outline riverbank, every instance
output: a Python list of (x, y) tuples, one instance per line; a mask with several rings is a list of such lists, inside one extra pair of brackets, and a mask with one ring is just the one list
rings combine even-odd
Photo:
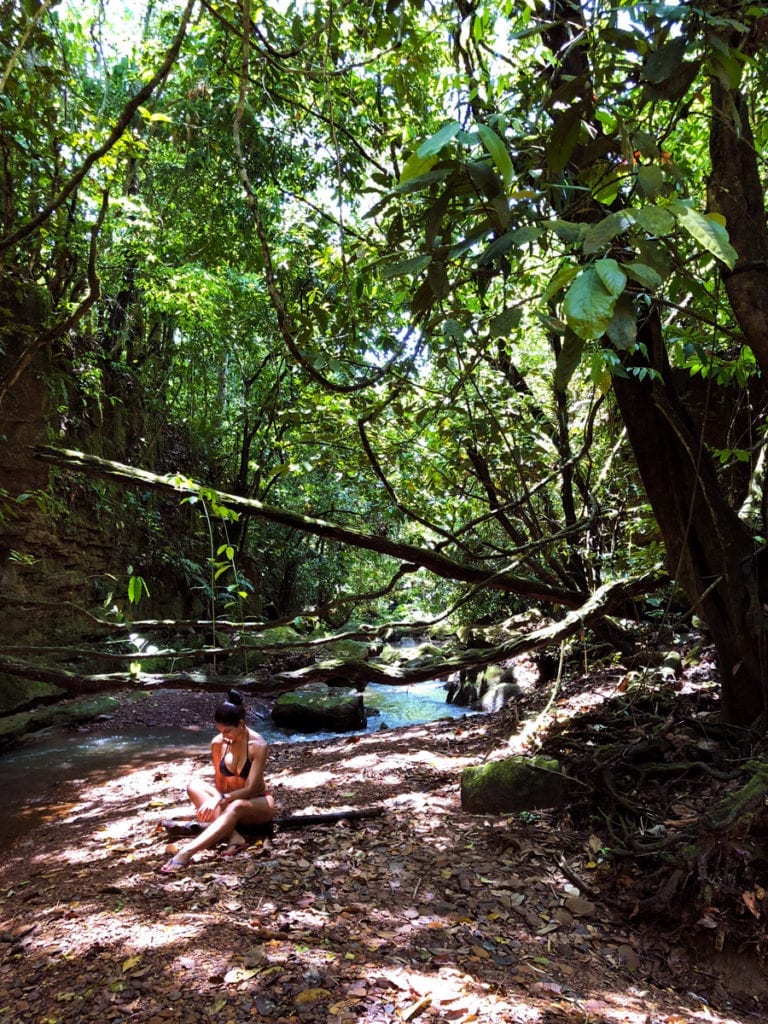
[[(616, 905), (610, 864), (596, 864), (591, 835), (575, 828), (566, 811), (500, 819), (471, 816), (460, 811), (460, 771), (504, 749), (517, 724), (508, 713), (317, 742), (273, 744), (267, 773), (282, 813), (378, 806), (384, 814), (360, 822), (275, 832), (232, 861), (205, 852), (186, 873), (167, 877), (157, 872), (171, 847), (159, 822), (188, 812), (182, 793), (189, 773), (209, 771), (207, 750), (175, 761), (144, 759), (123, 772), (61, 787), (55, 821), (43, 821), (6, 853), (0, 909), (0, 1019), (30, 1022), (64, 1020), (191, 1024), (200, 1020), (357, 1023), (414, 1020), (533, 1024), (693, 1022), (744, 1024), (764, 1019), (765, 995), (743, 959), (741, 978), (691, 954), (672, 934), (634, 922)], [(180, 692), (155, 694), (136, 708), (124, 703), (108, 727), (144, 724), (210, 725), (208, 701)], [(572, 882), (580, 876), (589, 880), (589, 895)]]

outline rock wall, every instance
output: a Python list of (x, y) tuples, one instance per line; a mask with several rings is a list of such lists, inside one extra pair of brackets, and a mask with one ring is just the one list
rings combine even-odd
[[(204, 603), (185, 585), (183, 576), (161, 550), (168, 534), (177, 538), (193, 531), (190, 509), (179, 510), (178, 502), (130, 493), (96, 479), (65, 474), (33, 457), (32, 445), (54, 443), (123, 459), (133, 433), (142, 429), (140, 408), (131, 415), (137, 424), (125, 424), (126, 412), (121, 403), (88, 408), (86, 390), (79, 388), (75, 369), (62, 356), (55, 359), (46, 348), (39, 349), (21, 374), (16, 372), (43, 313), (37, 304), (26, 299), (26, 304), (16, 303), (11, 325), (0, 317), (0, 337), (6, 348), (0, 351), (0, 382), (11, 382), (0, 404), (0, 645), (43, 645), (74, 641), (89, 634), (89, 621), (73, 605), (101, 616), (111, 597), (125, 608), (127, 604), (127, 569), (133, 564), (136, 573), (161, 582), (140, 605), (141, 618), (195, 616), (204, 614)], [(8, 297), (0, 298), (0, 312), (7, 312)]]

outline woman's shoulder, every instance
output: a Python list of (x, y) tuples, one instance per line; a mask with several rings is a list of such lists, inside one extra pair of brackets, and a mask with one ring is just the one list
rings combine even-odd
[(258, 746), (268, 746), (267, 740), (259, 733), (255, 730), (249, 727), (248, 730), (248, 741), (249, 747), (253, 745)]

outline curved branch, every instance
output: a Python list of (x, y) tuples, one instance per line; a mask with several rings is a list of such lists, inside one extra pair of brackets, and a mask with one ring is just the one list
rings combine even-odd
[[(537, 580), (513, 575), (504, 569), (495, 570), (456, 560), (433, 549), (396, 541), (379, 534), (366, 534), (338, 524), (265, 504), (253, 498), (246, 498), (224, 492), (217, 492), (217, 500), (223, 506), (306, 533), (392, 557), (426, 570), (444, 579), (480, 585), (526, 597), (530, 600), (570, 608), (579, 608), (588, 597), (584, 592), (549, 586)], [(182, 476), (161, 475), (81, 452), (40, 445), (31, 448), (39, 460), (66, 468), (118, 481), (125, 484), (175, 492), (181, 495), (210, 493), (210, 488)], [(651, 585), (651, 577), (646, 577), (646, 588)]]
[(521, 634), (493, 648), (466, 651), (454, 658), (433, 661), (412, 668), (398, 669), (365, 661), (350, 661), (334, 660), (276, 674), (274, 678), (282, 683), (299, 685), (307, 681), (320, 680), (343, 676), (351, 682), (370, 682), (403, 685), (445, 678), (457, 672), (495, 664), (525, 652), (530, 652), (555, 644), (580, 631), (587, 625), (651, 584), (649, 576), (639, 579), (618, 581), (605, 585), (585, 600), (581, 606), (570, 612), (561, 620), (525, 634)]

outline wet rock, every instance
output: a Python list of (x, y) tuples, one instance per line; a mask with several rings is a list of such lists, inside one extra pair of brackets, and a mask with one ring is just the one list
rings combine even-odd
[(324, 684), (312, 683), (287, 693), (281, 694), (272, 710), (272, 720), (277, 726), (303, 732), (330, 731), (343, 732), (365, 728), (367, 720), (362, 694), (352, 691), (343, 691), (336, 687), (330, 688)]

